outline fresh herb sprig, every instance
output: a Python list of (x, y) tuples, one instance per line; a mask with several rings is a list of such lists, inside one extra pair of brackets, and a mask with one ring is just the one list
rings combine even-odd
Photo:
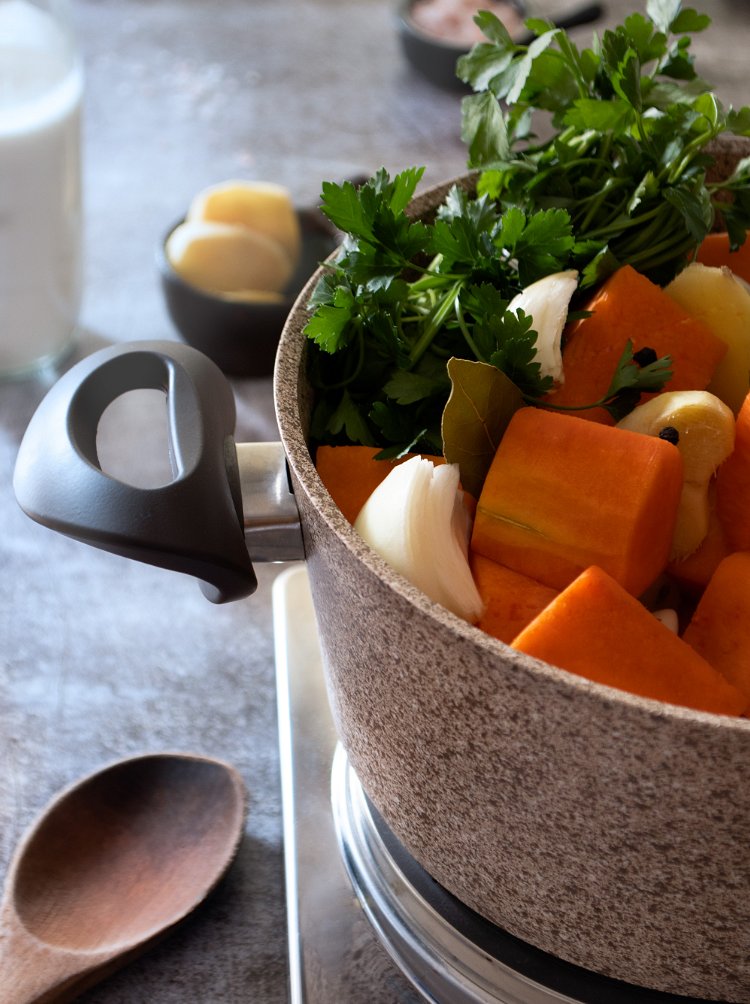
[[(697, 74), (690, 48), (692, 35), (708, 27), (711, 18), (681, 6), (680, 0), (648, 0), (645, 16), (634, 12), (621, 26), (605, 32), (592, 48), (579, 49), (564, 32), (537, 18), (525, 22), (535, 38), (527, 45), (516, 44), (494, 14), (481, 11), (475, 19), (488, 39), (459, 60), (458, 75), (476, 90), (462, 102), (462, 134), (469, 153), (469, 167), (482, 170), (478, 188), (505, 206), (522, 206), (527, 213), (539, 208), (564, 208), (569, 212), (576, 242), (572, 263), (582, 272), (581, 288), (594, 286), (626, 262), (662, 285), (674, 276), (710, 229), (719, 210), (734, 248), (744, 241), (750, 222), (750, 161), (742, 160), (729, 180), (707, 181), (706, 173), (712, 164), (711, 145), (722, 133), (750, 136), (750, 108), (725, 109)], [(543, 128), (552, 134), (542, 141), (535, 133)]]
[(637, 406), (641, 399), (643, 393), (661, 391), (672, 375), (672, 360), (670, 356), (658, 357), (652, 349), (644, 348), (635, 353), (632, 341), (628, 340), (618, 362), (607, 392), (598, 400), (583, 405), (569, 406), (555, 404), (554, 399), (542, 401), (526, 401), (543, 406), (549, 410), (578, 412), (600, 408), (608, 412), (614, 422), (618, 422)]
[[(486, 196), (476, 197), (454, 185), (432, 221), (413, 220), (406, 209), (423, 172), (412, 168), (392, 178), (383, 169), (358, 189), (351, 183), (324, 185), (322, 212), (347, 235), (337, 260), (329, 265), (311, 297), (313, 313), (305, 328), (310, 345), (309, 372), (316, 393), (311, 432), (316, 442), (380, 445), (382, 457), (399, 456), (411, 450), (442, 453), (441, 419), (451, 388), (446, 362), (455, 357), (488, 364), (506, 374), (526, 402), (540, 404), (553, 385), (536, 360), (536, 336), (531, 317), (507, 307), (519, 290), (541, 277), (566, 268), (574, 245), (568, 212), (556, 208), (527, 215), (517, 206), (502, 213)], [(669, 378), (668, 360), (660, 361), (661, 368), (634, 364), (631, 347), (621, 359), (605, 401), (591, 403), (619, 415), (633, 407), (643, 390), (657, 389)]]
[(558, 208), (527, 214), (518, 206), (502, 214), (487, 196), (477, 198), (455, 185), (431, 222), (412, 220), (405, 210), (422, 175), (422, 169), (409, 169), (392, 178), (383, 169), (358, 189), (351, 183), (324, 185), (322, 211), (347, 235), (340, 254), (317, 285), (310, 304), (315, 310), (304, 331), (311, 341), (310, 375), (318, 394), (311, 433), (318, 442), (350, 442), (383, 446), (383, 456), (395, 456), (411, 450), (442, 453), (441, 415), (451, 388), (445, 365), (450, 357), (472, 358), (502, 368), (526, 395), (541, 396), (552, 386), (535, 361), (536, 334), (529, 318), (506, 308), (523, 286), (567, 266), (574, 243), (568, 213)]

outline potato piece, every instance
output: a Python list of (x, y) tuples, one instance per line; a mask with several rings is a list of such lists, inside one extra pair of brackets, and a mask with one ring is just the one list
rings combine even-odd
[(737, 414), (750, 388), (750, 291), (727, 267), (711, 267), (696, 262), (690, 264), (665, 288), (665, 292), (692, 315), (705, 323), (713, 333), (727, 344), (728, 351), (717, 367), (707, 389), (726, 403)]
[(684, 479), (670, 557), (672, 561), (682, 559), (697, 550), (707, 535), (710, 523), (709, 487), (711, 480), (719, 467), (733, 451), (735, 438), (735, 420), (731, 409), (716, 396), (706, 391), (675, 391), (662, 393), (640, 405), (617, 424), (619, 428), (652, 436), (658, 436), (666, 430), (671, 430), (683, 460)]
[(269, 182), (249, 182), (237, 180), (230, 180), (207, 188), (196, 195), (188, 210), (187, 219), (240, 224), (277, 241), (284, 247), (292, 262), (296, 264), (300, 251), (301, 236), (299, 220), (288, 192), (283, 186)]
[(189, 221), (177, 226), (168, 239), (166, 246), (167, 257), (177, 273), (185, 280), (206, 291), (232, 294), (250, 290), (279, 293), (289, 281), (293, 270), (291, 261), (283, 247), (271, 238), (241, 226), (205, 221)]

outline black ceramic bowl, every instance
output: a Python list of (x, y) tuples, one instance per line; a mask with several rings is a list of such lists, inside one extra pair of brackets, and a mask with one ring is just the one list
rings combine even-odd
[[(398, 30), (403, 52), (407, 60), (419, 74), (434, 84), (443, 88), (456, 91), (467, 90), (467, 86), (456, 76), (456, 65), (458, 58), (468, 52), (472, 45), (443, 39), (425, 31), (412, 19), (412, 10), (419, 0), (400, 0), (398, 8)], [(525, 15), (525, 7), (522, 0), (508, 0), (523, 19)], [(493, 9), (492, 0), (487, 0), (485, 7), (489, 10)]]
[[(412, 11), (419, 0), (399, 0), (397, 25), (403, 51), (407, 60), (421, 76), (444, 89), (467, 92), (470, 88), (456, 76), (456, 65), (458, 58), (470, 50), (470, 44), (442, 39), (425, 31), (413, 20)], [(603, 5), (596, 2), (579, 2), (576, 6), (556, 17), (553, 22), (560, 28), (570, 28), (595, 21), (601, 17), (604, 11)], [(503, 0), (515, 9), (522, 20), (530, 14), (524, 0)], [(531, 40), (525, 29), (511, 33), (520, 44)], [(492, 0), (487, 0), (481, 7), (491, 11), (495, 5)], [(501, 21), (503, 16), (497, 11)]]
[(164, 250), (170, 234), (183, 220), (175, 222), (157, 248), (157, 263), (167, 308), (171, 320), (183, 340), (208, 356), (229, 376), (262, 377), (272, 374), (279, 337), (286, 319), (300, 291), (321, 262), (333, 251), (339, 242), (339, 234), (316, 208), (298, 210), (302, 241), (299, 261), (280, 302), (252, 302), (235, 300), (206, 292), (182, 279), (171, 266)]

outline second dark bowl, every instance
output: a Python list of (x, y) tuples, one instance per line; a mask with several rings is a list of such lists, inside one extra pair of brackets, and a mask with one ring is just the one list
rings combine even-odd
[[(447, 90), (468, 93), (470, 89), (456, 74), (456, 61), (471, 49), (471, 45), (441, 39), (422, 30), (412, 19), (411, 12), (417, 0), (399, 0), (397, 25), (403, 51), (407, 60), (417, 72), (432, 83)], [(555, 18), (556, 27), (566, 29), (594, 22), (603, 16), (605, 8), (601, 3), (584, 0)], [(524, 0), (507, 0), (524, 19), (530, 15)], [(525, 45), (533, 38), (524, 29), (514, 40)], [(492, 10), (493, 4), (488, 0), (484, 8)]]
[[(419, 74), (434, 84), (444, 89), (458, 91), (468, 91), (468, 86), (456, 76), (456, 65), (458, 58), (470, 51), (471, 45), (445, 40), (426, 32), (415, 23), (411, 15), (416, 0), (401, 0), (398, 6), (398, 16), (397, 23), (402, 49), (407, 60)], [(522, 0), (509, 0), (523, 18), (527, 15)], [(492, 3), (488, 0), (487, 9), (492, 9)]]

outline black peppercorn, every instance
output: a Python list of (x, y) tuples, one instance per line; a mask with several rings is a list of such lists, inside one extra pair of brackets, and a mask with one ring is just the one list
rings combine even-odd
[(659, 431), (658, 438), (659, 438), (671, 443), (676, 446), (678, 445), (680, 437), (679, 431), (675, 428), (671, 426), (667, 426)]
[(651, 364), (657, 361), (658, 357), (656, 351), (652, 348), (648, 347), (644, 347), (633, 354), (633, 360), (640, 368)]

